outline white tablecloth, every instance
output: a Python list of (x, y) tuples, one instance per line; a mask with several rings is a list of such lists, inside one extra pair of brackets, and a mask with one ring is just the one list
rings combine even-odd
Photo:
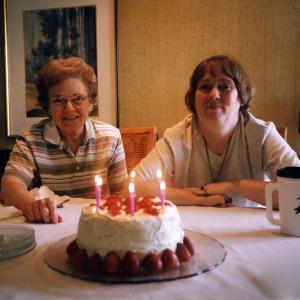
[[(76, 233), (78, 219), (83, 203), (78, 200), (69, 202), (59, 211), (63, 218), (63, 222), (59, 224), (24, 224), (35, 229), (37, 245), (32, 251), (18, 257), (0, 261), (0, 299), (125, 299), (173, 299), (268, 299), (272, 298), (281, 299), (300, 299), (300, 238), (286, 236), (281, 234), (278, 227), (269, 223), (266, 218), (264, 209), (235, 208), (179, 207), (184, 228), (203, 233), (216, 239), (224, 245), (227, 252), (227, 256), (224, 262), (214, 270), (194, 277), (172, 281), (157, 283), (135, 284), (106, 284), (82, 280), (61, 274), (49, 268), (43, 261), (44, 252), (51, 243)], [(19, 219), (5, 220), (6, 223), (20, 223)]]

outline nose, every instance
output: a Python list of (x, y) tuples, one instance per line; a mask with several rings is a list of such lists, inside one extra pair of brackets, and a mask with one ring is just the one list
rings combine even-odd
[(71, 100), (68, 99), (66, 102), (65, 106), (64, 107), (65, 110), (68, 110), (66, 109), (71, 110), (75, 110), (75, 106), (73, 105)]
[(214, 86), (209, 93), (209, 99), (211, 100), (220, 99), (220, 92), (217, 86)]

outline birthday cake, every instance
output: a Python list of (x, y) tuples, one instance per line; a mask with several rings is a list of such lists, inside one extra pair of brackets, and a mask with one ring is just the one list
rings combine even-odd
[(94, 272), (103, 272), (112, 273), (123, 272), (131, 274), (135, 274), (140, 272), (151, 273), (158, 273), (164, 270), (171, 270), (177, 268), (181, 263), (189, 261), (194, 254), (194, 249), (190, 240), (184, 236), (180, 217), (176, 206), (172, 202), (165, 200), (163, 207), (160, 198), (146, 197), (136, 197), (134, 203), (134, 211), (130, 210), (130, 199), (123, 199), (117, 196), (111, 196), (106, 199), (101, 201), (100, 208), (93, 205), (85, 206), (82, 210), (78, 225), (78, 230), (76, 240), (72, 241), (68, 247), (67, 252), (69, 256), (70, 262), (75, 268), (83, 270), (84, 269)]

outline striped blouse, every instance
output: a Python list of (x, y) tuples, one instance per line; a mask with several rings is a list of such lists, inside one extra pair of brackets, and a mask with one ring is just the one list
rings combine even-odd
[(112, 126), (99, 121), (89, 120), (85, 123), (86, 134), (83, 143), (78, 149), (76, 155), (72, 152), (66, 143), (62, 140), (54, 123), (51, 119), (45, 119), (34, 125), (29, 129), (25, 130), (22, 136), (17, 141), (11, 154), (5, 170), (4, 176), (13, 176), (22, 182), (29, 190), (42, 185), (46, 185), (53, 191), (59, 195), (68, 195), (74, 197), (95, 198), (95, 175), (101, 176), (103, 182), (102, 187), (103, 194), (106, 193), (115, 194), (121, 191), (127, 178), (127, 173), (124, 150), (119, 130)]

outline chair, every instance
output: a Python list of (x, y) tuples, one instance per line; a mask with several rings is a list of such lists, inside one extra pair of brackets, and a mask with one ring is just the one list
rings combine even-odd
[(138, 127), (136, 128), (120, 128), (120, 132), (121, 134), (126, 157), (126, 161), (128, 173), (130, 173), (133, 168), (138, 164), (140, 160), (146, 156), (151, 150), (154, 146), (157, 139), (157, 131), (156, 127)]
[(11, 149), (2, 149), (4, 150), (0, 150), (0, 181), (1, 183), (1, 179), (3, 175), (5, 167), (9, 158), (11, 151)]
[(277, 130), (282, 137), (286, 140), (287, 140), (287, 136), (288, 130), (287, 126), (279, 126), (275, 128), (277, 129)]

